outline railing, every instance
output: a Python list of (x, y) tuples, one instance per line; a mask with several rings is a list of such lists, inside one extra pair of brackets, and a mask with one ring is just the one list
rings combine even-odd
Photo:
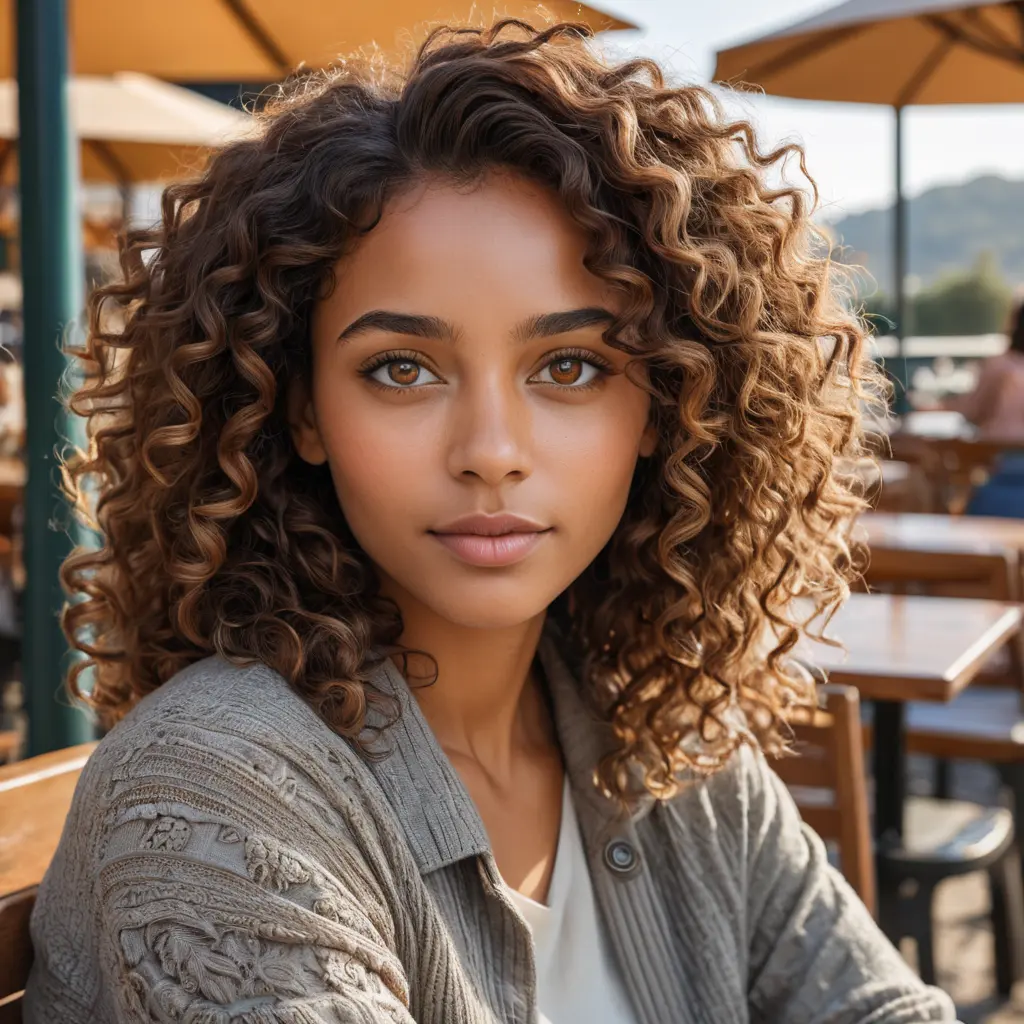
[[(968, 336), (915, 336), (905, 339), (903, 355), (909, 359), (928, 359), (942, 357), (965, 359), (976, 359), (1000, 354), (1007, 349), (1007, 337), (1003, 334), (983, 334)], [(871, 342), (873, 355), (883, 358), (895, 358), (898, 353), (898, 342), (894, 336), (875, 336)]]

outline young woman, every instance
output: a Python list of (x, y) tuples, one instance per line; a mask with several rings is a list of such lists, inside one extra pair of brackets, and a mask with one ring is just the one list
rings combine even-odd
[(861, 507), (836, 461), (860, 452), (858, 401), (875, 386), (862, 361), (862, 329), (831, 294), (828, 264), (813, 254), (803, 193), (763, 180), (787, 152), (759, 153), (749, 124), (725, 122), (706, 90), (667, 87), (650, 61), (608, 67), (589, 52), (580, 29), (503, 23), (488, 33), (447, 29), (432, 36), (404, 77), (351, 66), (303, 80), (262, 115), (262, 132), (219, 153), (200, 180), (167, 189), (160, 229), (130, 237), (121, 281), (97, 294), (85, 359), (93, 376), (74, 404), (91, 418), (92, 449), (69, 469), (75, 481), (96, 480), (102, 548), (69, 559), (67, 631), (86, 658), (72, 676), (112, 728), (87, 766), (31, 923), (37, 954), (27, 998), (27, 1022), (528, 1024), (766, 1021), (891, 1023), (952, 1020), (950, 1001), (915, 978), (828, 861), (760, 752), (780, 747), (786, 708), (812, 694), (786, 656), (801, 633), (790, 598), (810, 594), (822, 609), (842, 599), (851, 558), (838, 527)]

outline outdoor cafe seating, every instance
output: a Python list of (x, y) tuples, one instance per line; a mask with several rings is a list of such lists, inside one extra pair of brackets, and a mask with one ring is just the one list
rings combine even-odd
[(818, 689), (824, 702), (820, 711), (802, 709), (789, 719), (793, 728), (795, 757), (777, 759), (772, 766), (789, 787), (805, 821), (827, 843), (833, 845), (844, 876), (874, 915), (881, 910), (880, 924), (894, 942), (906, 936), (914, 941), (918, 971), (924, 980), (936, 983), (933, 932), (935, 888), (948, 878), (983, 870), (989, 877), (998, 993), (1006, 996), (1024, 972), (1024, 893), (1012, 812), (1004, 808), (986, 809), (964, 801), (910, 800), (907, 806), (907, 838), (896, 847), (880, 848), (876, 867), (888, 897), (880, 909), (876, 900), (876, 870), (865, 775), (859, 693), (855, 687), (824, 684)]
[[(1024, 811), (1024, 653), (1019, 637), (991, 659), (973, 685), (948, 706), (919, 703), (908, 704), (907, 739), (909, 751), (937, 759), (937, 791), (948, 796), (948, 764), (955, 759), (982, 761), (996, 766), (1013, 798), (1018, 819)], [(999, 546), (991, 539), (985, 543), (983, 534), (992, 532), (992, 520), (966, 522), (983, 540), (972, 544), (936, 536), (930, 544), (926, 532), (935, 525), (933, 517), (910, 517), (905, 524), (916, 536), (917, 549), (899, 543), (896, 536), (885, 537), (890, 521), (869, 515), (863, 522), (875, 539), (866, 580), (874, 589), (892, 592), (915, 592), (1006, 601), (1021, 601), (1022, 568), (1019, 549)], [(1024, 524), (1007, 526), (1018, 533), (1018, 542), (1024, 545)], [(935, 549), (944, 544), (948, 550)]]

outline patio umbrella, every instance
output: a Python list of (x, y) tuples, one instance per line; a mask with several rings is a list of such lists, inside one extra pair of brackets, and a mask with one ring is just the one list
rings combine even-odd
[[(535, 0), (499, 0), (493, 3), (464, 0), (399, 0), (348, 2), (338, 0), (180, 0), (171, 3), (148, 0), (68, 0), (71, 64), (76, 73), (108, 75), (129, 69), (181, 82), (269, 82), (278, 80), (299, 65), (322, 66), (340, 55), (374, 43), (386, 51), (423, 34), (429, 22), (447, 21), (484, 25), (505, 14), (536, 21), (542, 5)], [(575, 0), (546, 0), (542, 7), (559, 20), (584, 22), (597, 31), (633, 28), (632, 24)], [(0, 76), (11, 75), (11, 0), (0, 0)]]
[[(196, 166), (204, 155), (252, 128), (251, 118), (240, 111), (149, 76), (126, 72), (109, 77), (79, 76), (70, 81), (70, 114), (80, 146), (81, 179), (91, 184), (114, 183), (123, 196), (120, 223), (84, 218), (81, 231), (86, 250), (116, 247), (117, 229), (127, 218), (132, 183), (153, 182), (176, 177)], [(0, 81), (0, 183), (13, 187), (17, 178), (18, 96), (15, 80)], [(10, 238), (19, 234), (16, 218), (6, 206), (7, 196), (0, 192), (0, 236)]]
[(759, 86), (774, 95), (806, 99), (884, 104), (899, 108), (914, 104), (944, 104), (1024, 102), (1024, 2), (1011, 0), (999, 3), (965, 0), (851, 0), (781, 30), (719, 52), (715, 80)]
[[(198, 164), (204, 154), (251, 129), (249, 115), (188, 90), (145, 75), (126, 72), (107, 77), (79, 75), (70, 82), (70, 114), (74, 132), (80, 143), (81, 180), (91, 183), (114, 183), (121, 189), (126, 214), (131, 183), (151, 182), (179, 176)], [(18, 109), (17, 82), (11, 79), (0, 81), (0, 181), (10, 186), (17, 178), (17, 163), (14, 157), (18, 132)]]
[(907, 325), (906, 272), (906, 211), (903, 190), (903, 108), (915, 104), (1024, 103), (1024, 0), (851, 0), (781, 30), (719, 52), (714, 79), (739, 87), (754, 87), (775, 95), (805, 99), (887, 104), (894, 108), (896, 129), (894, 247), (894, 284), (900, 357)]

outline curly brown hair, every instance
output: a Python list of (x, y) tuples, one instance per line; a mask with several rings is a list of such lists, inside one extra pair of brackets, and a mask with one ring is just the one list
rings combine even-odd
[(358, 739), (373, 694), (367, 682), (373, 657), (400, 649), (401, 615), (378, 591), (374, 570), (346, 527), (328, 471), (299, 460), (286, 422), (286, 384), (311, 372), (309, 324), (312, 307), (332, 286), (335, 263), (378, 221), (385, 200), (430, 174), (469, 183), (500, 166), (551, 188), (589, 238), (587, 267), (624, 291), (627, 308), (608, 334), (644, 364), (659, 440), (655, 455), (639, 464), (623, 520), (605, 550), (551, 610), (587, 690), (621, 741), (598, 771), (605, 792), (625, 797), (637, 766), (650, 793), (670, 795), (683, 768), (714, 770), (744, 741), (777, 748), (786, 707), (808, 697), (808, 681), (788, 656), (809, 621), (792, 609), (797, 594), (826, 614), (846, 596), (852, 558), (842, 527), (865, 504), (843, 462), (862, 453), (860, 402), (878, 392), (860, 320), (841, 303), (827, 254), (816, 249), (808, 193), (767, 179), (798, 147), (762, 152), (749, 122), (728, 120), (708, 89), (668, 86), (650, 59), (608, 65), (589, 48), (585, 27), (562, 24), (541, 30), (508, 19), (487, 30), (444, 28), (433, 32), (406, 70), (350, 61), (284, 85), (257, 117), (259, 131), (213, 155), (201, 177), (165, 189), (159, 226), (129, 233), (121, 245), (121, 279), (97, 290), (90, 303), (90, 334), (80, 355), (88, 377), (70, 405), (89, 420), (89, 448), (68, 463), (65, 477), (80, 507), (97, 495), (92, 516), (103, 546), (75, 552), (64, 565), (66, 633), (84, 657), (72, 669), (68, 685), (109, 723), (191, 661), (216, 653), (234, 662), (258, 660), (276, 669), (340, 734)]

